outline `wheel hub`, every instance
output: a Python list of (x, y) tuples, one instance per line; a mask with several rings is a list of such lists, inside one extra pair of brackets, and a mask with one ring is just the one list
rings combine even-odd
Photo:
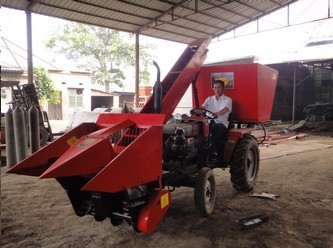
[(212, 189), (210, 181), (207, 181), (205, 187), (205, 202), (206, 204), (210, 202), (212, 194)]
[(252, 151), (249, 151), (247, 158), (247, 175), (249, 179), (249, 180), (253, 180), (254, 178), (255, 172), (255, 168), (254, 155)]

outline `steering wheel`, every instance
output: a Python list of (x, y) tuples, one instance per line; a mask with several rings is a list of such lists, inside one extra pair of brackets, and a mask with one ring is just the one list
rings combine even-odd
[[(190, 114), (197, 116), (201, 116), (207, 119), (212, 120), (217, 118), (213, 116), (215, 115), (214, 114), (213, 112), (200, 107), (196, 108), (194, 108), (190, 110)], [(209, 115), (207, 115), (207, 113), (211, 114), (211, 116)]]

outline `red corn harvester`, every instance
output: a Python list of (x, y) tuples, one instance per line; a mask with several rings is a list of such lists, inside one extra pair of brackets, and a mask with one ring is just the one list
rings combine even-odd
[[(160, 72), (157, 64), (157, 78), (152, 96), (139, 113), (123, 114), (101, 113), (95, 123), (83, 123), (47, 145), (9, 170), (10, 173), (34, 176), (41, 178), (55, 178), (66, 191), (75, 213), (79, 216), (93, 215), (97, 222), (109, 218), (112, 224), (116, 226), (124, 222), (132, 226), (134, 230), (149, 233), (153, 231), (166, 213), (171, 203), (171, 192), (177, 187), (185, 186), (194, 188), (194, 199), (195, 207), (201, 216), (207, 216), (212, 213), (215, 203), (215, 186), (214, 168), (230, 168), (231, 180), (235, 189), (244, 192), (251, 191), (255, 184), (259, 167), (259, 151), (257, 141), (251, 134), (255, 123), (269, 120), (274, 96), (277, 74), (275, 70), (258, 64), (225, 66), (202, 67), (208, 51), (207, 47), (211, 40), (197, 40), (188, 46), (162, 82), (160, 82)], [(221, 75), (232, 73), (233, 88), (225, 88), (225, 93), (233, 98), (233, 118), (238, 127), (245, 126), (247, 128), (231, 128), (225, 146), (223, 160), (217, 163), (208, 161), (210, 146), (209, 113), (198, 108), (207, 96), (212, 94), (211, 83), (212, 75)], [(190, 116), (183, 116), (181, 120), (170, 122), (173, 112), (191, 83), (193, 87), (194, 107)]]

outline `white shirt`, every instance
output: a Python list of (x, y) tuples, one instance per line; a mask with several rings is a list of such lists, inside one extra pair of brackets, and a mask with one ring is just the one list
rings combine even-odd
[(226, 107), (230, 110), (219, 116), (218, 117), (218, 118), (213, 120), (217, 123), (222, 123), (227, 129), (229, 124), (229, 123), (228, 119), (229, 115), (232, 111), (232, 99), (229, 97), (223, 94), (218, 100), (215, 95), (208, 97), (205, 101), (202, 106), (206, 109), (214, 113), (220, 111)]

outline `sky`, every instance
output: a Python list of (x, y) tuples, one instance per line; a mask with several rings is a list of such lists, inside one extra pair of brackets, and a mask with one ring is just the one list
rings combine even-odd
[[(227, 34), (221, 37), (219, 41), (214, 40), (209, 47), (209, 51), (206, 63), (229, 60), (235, 58), (254, 56), (259, 58), (257, 62), (262, 63), (282, 62), (288, 60), (306, 59), (315, 56), (322, 58), (328, 57), (333, 58), (333, 43), (330, 48), (322, 46), (314, 48), (306, 47), (306, 43), (314, 36), (319, 36), (323, 34), (318, 33), (321, 29), (325, 36), (333, 41), (333, 18), (328, 19), (318, 22), (310, 22), (306, 24), (299, 24), (327, 16), (328, 2), (331, 5), (330, 16), (333, 17), (333, 0), (301, 0), (290, 6), (290, 23), (294, 26), (286, 28), (280, 28), (286, 25), (286, 8), (276, 12), (260, 20), (259, 25), (261, 30), (276, 28), (275, 30), (256, 33), (257, 23), (252, 23), (236, 30), (236, 32)], [(64, 20), (35, 14), (32, 15), (33, 39), (33, 54), (49, 62), (57, 67), (63, 67), (64, 64), (68, 68), (59, 68), (62, 69), (71, 69), (75, 67), (76, 63), (71, 63), (62, 56), (53, 54), (49, 49), (45, 48), (45, 42), (54, 32), (59, 25), (65, 22)], [(1, 8), (0, 12), (1, 30), (1, 36), (23, 48), (26, 49), (26, 17), (23, 11), (14, 10), (6, 8)], [(186, 47), (184, 44), (146, 37), (140, 36), (141, 42), (147, 41), (156, 45), (157, 49), (152, 52), (161, 69), (161, 78), (163, 78), (171, 68)], [(156, 68), (152, 65), (150, 69), (152, 76), (151, 85), (155, 82)], [(10, 56), (2, 46), (1, 63), (3, 64), (4, 56)], [(34, 65), (38, 65), (41, 61), (35, 58)], [(9, 63), (15, 66), (15, 59)], [(3, 39), (0, 45), (5, 46)], [(239, 38), (232, 38), (234, 34)]]

